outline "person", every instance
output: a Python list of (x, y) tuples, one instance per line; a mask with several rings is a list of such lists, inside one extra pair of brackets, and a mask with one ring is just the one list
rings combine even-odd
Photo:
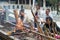
[(53, 23), (53, 19), (50, 17), (46, 17), (46, 22), (43, 27), (43, 30), (46, 35), (47, 35), (49, 34), (46, 34), (46, 30), (48, 33), (53, 33), (57, 34), (59, 31), (60, 33), (59, 29), (60, 31), (60, 29), (54, 21)]
[[(38, 21), (39, 23), (40, 21), (40, 5), (36, 5), (36, 9), (34, 13), (35, 17)], [(34, 27), (37, 28), (37, 25), (34, 19)]]
[(41, 23), (42, 27), (43, 27), (43, 26), (46, 21), (46, 17), (51, 17), (53, 20), (53, 17), (51, 13), (50, 14), (50, 9), (46, 9), (45, 15), (44, 13), (43, 16), (41, 20), (42, 25)]
[(14, 13), (16, 21), (16, 26), (14, 30), (15, 33), (17, 30), (21, 31), (19, 30), (23, 31), (25, 28), (23, 25), (23, 23), (21, 19), (19, 18), (17, 10), (14, 10)]
[(53, 16), (50, 12), (50, 9), (46, 9), (46, 12), (43, 17), (44, 21), (45, 20), (47, 16), (48, 18), (50, 16), (53, 20)]
[(23, 22), (26, 22), (27, 16), (24, 12), (24, 10), (20, 10), (19, 16)]
[(30, 11), (34, 14), (32, 14), (34, 18), (33, 17), (34, 22), (33, 20), (34, 24), (34, 28), (36, 32), (37, 31), (39, 30), (38, 27), (42, 28), (41, 23), (40, 14), (41, 16), (40, 11), (40, 5), (36, 5), (36, 9), (34, 13), (34, 10), (32, 10)]
[[(34, 7), (34, 11), (32, 8), (31, 13), (32, 11), (35, 17), (35, 20), (36, 18), (38, 22), (40, 27), (42, 28), (43, 26), (43, 24), (41, 24), (41, 20), (42, 22), (41, 18), (41, 14), (40, 5), (38, 3), (35, 8)], [(37, 27), (36, 21), (34, 20), (33, 19), (34, 24), (34, 28), (37, 30), (38, 30)], [(42, 9), (42, 11), (43, 11), (43, 10)]]
[(35, 16), (39, 17), (40, 19), (40, 5), (38, 3), (36, 6), (35, 12)]
[(21, 11), (20, 9), (19, 18), (21, 18), (22, 21), (25, 27), (29, 28), (29, 22), (31, 22), (31, 19), (29, 19), (28, 15), (25, 13), (23, 9)]

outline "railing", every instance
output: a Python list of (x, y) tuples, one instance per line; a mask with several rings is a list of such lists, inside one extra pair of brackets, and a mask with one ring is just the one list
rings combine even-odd
[(20, 5), (16, 4), (0, 4), (0, 5), (2, 8), (13, 9), (21, 9), (21, 6), (23, 5), (23, 8), (26, 9), (30, 9), (31, 6), (28, 4), (19, 4)]

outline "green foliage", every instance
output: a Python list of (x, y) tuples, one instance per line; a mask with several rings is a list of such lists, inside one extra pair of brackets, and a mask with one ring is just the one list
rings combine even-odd
[[(60, 0), (47, 0), (45, 1), (49, 3), (47, 4), (50, 4), (54, 6), (56, 6)], [(41, 4), (42, 0), (36, 0), (38, 4)]]
[(48, 2), (53, 5), (57, 4), (58, 2), (58, 0), (45, 0)]

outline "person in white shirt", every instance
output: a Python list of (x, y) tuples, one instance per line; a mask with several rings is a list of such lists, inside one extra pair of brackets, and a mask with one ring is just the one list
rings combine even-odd
[(46, 9), (46, 12), (43, 16), (43, 21), (47, 20), (46, 19), (46, 17), (51, 17), (53, 20), (53, 16), (50, 12), (50, 9)]

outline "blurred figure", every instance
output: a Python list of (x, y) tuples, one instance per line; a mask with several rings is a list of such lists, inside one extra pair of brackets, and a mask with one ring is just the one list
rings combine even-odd
[(46, 34), (46, 30), (47, 31), (49, 35), (49, 33), (53, 33), (57, 34), (58, 33), (60, 29), (54, 21), (53, 23), (53, 19), (50, 17), (46, 17), (46, 23), (44, 25), (43, 29)]
[(25, 15), (24, 10), (20, 10), (20, 14), (19, 15), (22, 21), (24, 20)]
[(36, 5), (35, 16), (39, 17), (40, 19), (40, 5)]
[[(38, 21), (39, 23), (40, 21), (40, 5), (36, 5), (35, 17)], [(37, 25), (34, 19), (34, 27), (37, 28)]]
[(51, 17), (53, 20), (53, 16), (50, 12), (50, 9), (46, 9), (45, 15), (44, 13), (41, 21), (42, 24), (46, 22), (46, 17)]
[(19, 18), (17, 10), (14, 10), (14, 13), (16, 21), (16, 29), (15, 27), (14, 32), (17, 30), (20, 30), (22, 31), (26, 28), (24, 28), (22, 20)]
[(50, 12), (50, 9), (46, 9), (46, 12), (44, 16), (44, 20), (46, 20), (46, 17), (51, 17), (53, 20), (53, 16)]
[(23, 22), (24, 24), (28, 24), (30, 20), (27, 15), (26, 12), (25, 14), (23, 9), (21, 10), (20, 11), (19, 16)]
[[(37, 4), (35, 10), (32, 9), (31, 12), (33, 11), (35, 18), (36, 19), (37, 19), (38, 22), (41, 28), (43, 27), (41, 24), (41, 20), (42, 22), (41, 18), (41, 14), (40, 5)], [(34, 27), (37, 31), (38, 30), (37, 27), (36, 21), (34, 20)]]
[(6, 17), (6, 13), (2, 10), (0, 14), (0, 16), (1, 24), (4, 25), (4, 21)]

